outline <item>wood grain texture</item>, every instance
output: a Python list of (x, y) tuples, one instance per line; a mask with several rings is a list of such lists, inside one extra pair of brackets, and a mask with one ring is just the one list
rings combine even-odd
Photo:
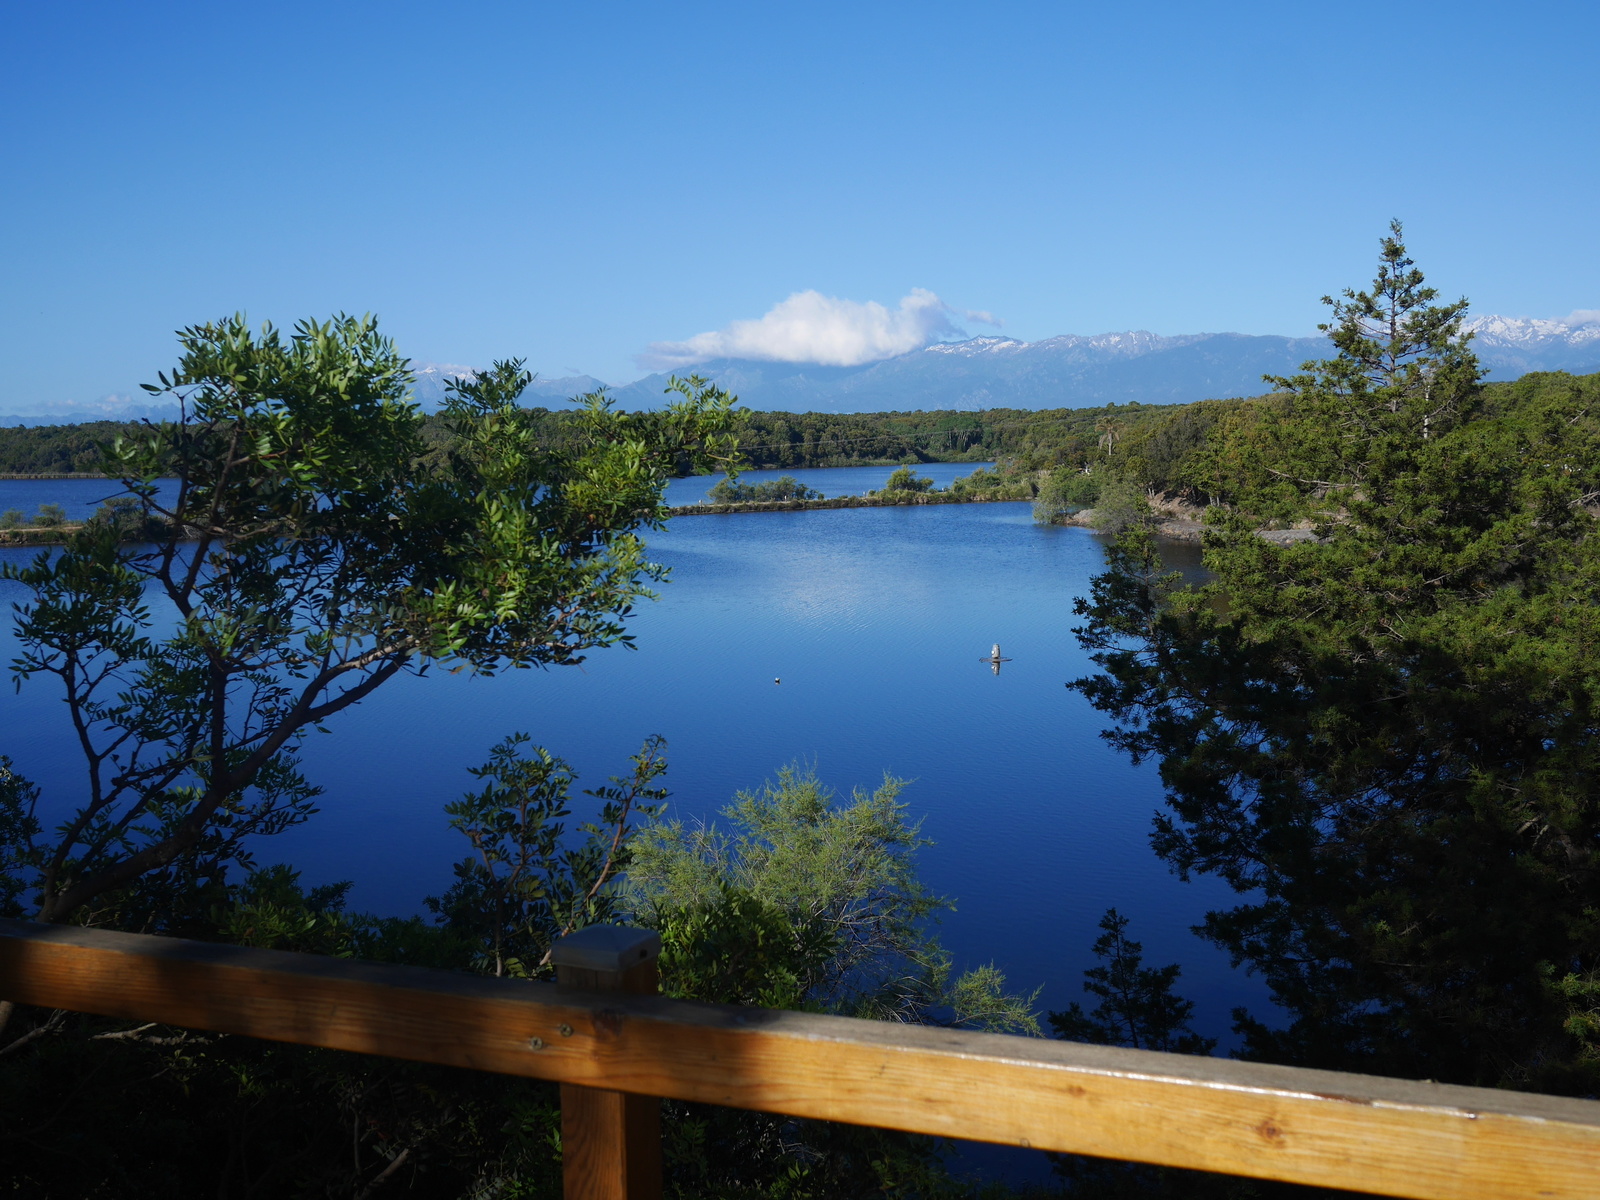
[[(560, 1088), (564, 1200), (662, 1200), (661, 1098), (564, 1082)], [(657, 994), (660, 938), (651, 932), (644, 938), (623, 936), (646, 931), (609, 930), (612, 936), (593, 936), (608, 932), (599, 927), (576, 936), (589, 942), (591, 953), (571, 955), (569, 938), (558, 941), (553, 949), (558, 983), (568, 988), (651, 996)]]
[(1409, 1197), (1544, 1197), (1561, 1200), (1600, 1196), (1600, 1103), (1594, 1102), (777, 1011), (723, 1007), (99, 931), (0, 920), (0, 998), (101, 1014), (771, 1112)]
[(564, 1200), (659, 1200), (662, 1194), (661, 1099), (563, 1082), (560, 1088)]

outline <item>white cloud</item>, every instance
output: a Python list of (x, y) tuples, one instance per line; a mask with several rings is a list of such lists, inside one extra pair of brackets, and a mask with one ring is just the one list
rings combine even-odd
[(637, 358), (642, 367), (670, 370), (721, 357), (840, 366), (862, 365), (913, 351), (946, 336), (964, 336), (964, 332), (952, 323), (952, 314), (995, 326), (999, 324), (989, 313), (954, 310), (931, 291), (917, 288), (902, 298), (896, 311), (873, 301), (863, 303), (824, 295), (814, 290), (794, 293), (758, 319), (737, 320), (720, 330), (699, 334), (683, 342), (654, 342)]
[(1563, 320), (1565, 324), (1575, 327), (1600, 324), (1600, 309), (1581, 310), (1574, 310), (1574, 311)]

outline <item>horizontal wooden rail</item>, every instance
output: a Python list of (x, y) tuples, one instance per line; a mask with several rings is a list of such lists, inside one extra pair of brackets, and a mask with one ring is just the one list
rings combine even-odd
[(1600, 1196), (1600, 1103), (1490, 1090), (768, 1010), (732, 1008), (95, 930), (0, 920), (0, 999), (774, 1113), (1408, 1197), (1572, 1198)]

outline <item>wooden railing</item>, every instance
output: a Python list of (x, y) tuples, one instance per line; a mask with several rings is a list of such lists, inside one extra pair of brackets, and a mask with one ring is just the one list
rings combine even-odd
[(930, 1134), (1407, 1197), (1571, 1198), (1600, 1196), (1600, 1102), (806, 1014), (672, 1001), (653, 995), (655, 936), (638, 930), (589, 929), (557, 945), (558, 984), (530, 983), (88, 929), (0, 920), (0, 997), (22, 1003), (552, 1080), (562, 1084), (567, 1196), (642, 1200), (659, 1192), (658, 1097)]

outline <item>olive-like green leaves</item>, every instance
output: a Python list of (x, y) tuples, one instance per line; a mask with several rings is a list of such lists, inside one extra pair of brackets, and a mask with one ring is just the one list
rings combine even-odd
[[(627, 642), (626, 617), (664, 571), (649, 562), (637, 530), (663, 521), (662, 488), (674, 473), (732, 464), (735, 399), (698, 379), (673, 383), (677, 398), (658, 412), (619, 413), (603, 393), (580, 398), (559, 439), (541, 438), (517, 401), (531, 378), (514, 359), (454, 383), (446, 410), (451, 442), (444, 457), (427, 453), (408, 364), (370, 316), (299, 322), (288, 336), (268, 325), (254, 331), (241, 316), (180, 330), (181, 361), (148, 390), (177, 400), (182, 417), (118, 440), (106, 465), (139, 499), (126, 521), (90, 523), (59, 555), (10, 574), (34, 590), (20, 621), (18, 674), (53, 673), (64, 682), (89, 773), (35, 884), (40, 913), (56, 920), (206, 847), (220, 873), (251, 837), (307, 818), (316, 792), (292, 767), (297, 740), (399, 673), (439, 664), (479, 671), (578, 663), (590, 649)], [(160, 536), (141, 545), (120, 542), (129, 527)], [(153, 616), (145, 598), (158, 591), (167, 610)]]

